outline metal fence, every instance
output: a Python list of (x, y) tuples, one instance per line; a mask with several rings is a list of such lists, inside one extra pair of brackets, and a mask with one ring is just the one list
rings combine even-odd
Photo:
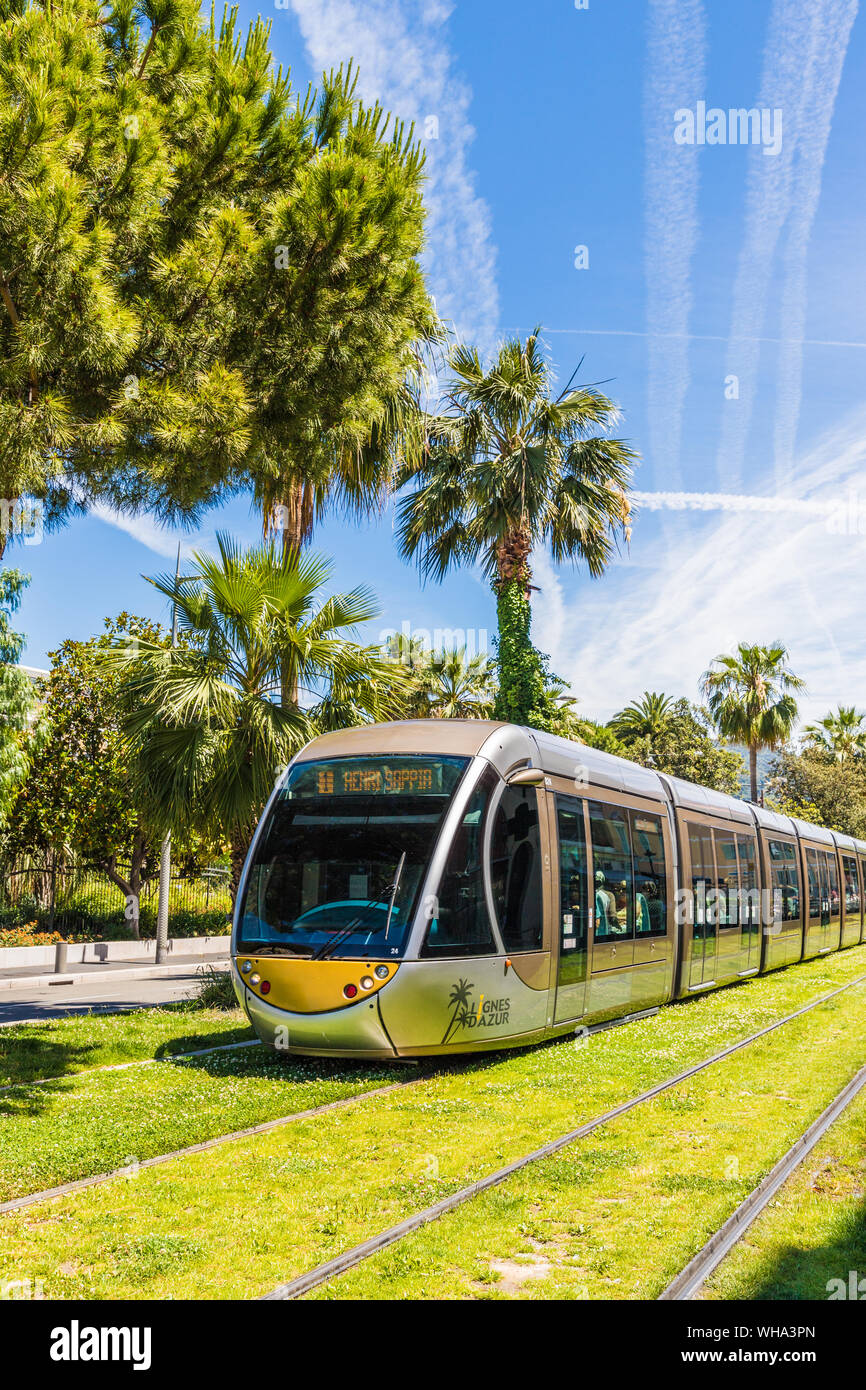
[[(120, 888), (96, 865), (46, 864), (8, 868), (0, 873), (0, 929), (33, 926), (39, 930), (55, 931), (71, 936), (106, 936), (112, 940), (132, 935), (131, 921), (135, 910)], [(169, 934), (179, 936), (214, 934), (227, 929), (231, 911), (228, 870), (219, 865), (189, 873), (171, 875), (169, 895)], [(142, 937), (155, 935), (159, 884), (158, 873), (142, 881), (139, 897), (139, 920)], [(125, 879), (128, 871), (125, 865), (118, 870)]]

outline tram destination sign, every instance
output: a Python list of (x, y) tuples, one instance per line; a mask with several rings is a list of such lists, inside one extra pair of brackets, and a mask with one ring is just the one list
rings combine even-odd
[(450, 758), (409, 757), (380, 759), (358, 758), (317, 762), (297, 768), (290, 784), (292, 796), (342, 797), (360, 795), (449, 795), (453, 790), (465, 765), (464, 759)]

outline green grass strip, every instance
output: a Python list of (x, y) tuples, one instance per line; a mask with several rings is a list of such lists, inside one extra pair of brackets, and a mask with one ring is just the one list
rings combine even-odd
[(751, 1228), (746, 1237), (708, 1279), (700, 1296), (705, 1299), (744, 1299), (760, 1301), (866, 1300), (866, 1097), (860, 1097), (824, 1137), (820, 1145)]
[[(140, 1297), (225, 1298), (258, 1296), (597, 1114), (862, 973), (866, 952), (860, 948), (660, 1012), (649, 1019), (590, 1038), (480, 1059), (468, 1070), (444, 1070), (403, 1091), (182, 1159), (5, 1217), (0, 1228), (0, 1265), (15, 1277), (43, 1278), (46, 1297)], [(787, 1146), (843, 1083), (851, 1051), (863, 1052), (863, 992), (853, 989), (738, 1054), (746, 1141), (765, 1147), (782, 1132), (774, 1113), (769, 1135), (764, 1132), (755, 1080), (766, 1083), (776, 1068), (799, 1070), (806, 1089), (793, 1113)], [(563, 1156), (540, 1165), (385, 1253), (396, 1277), (378, 1281), (379, 1296), (476, 1295), (475, 1265), (468, 1286), (449, 1261), (441, 1283), (402, 1275), (416, 1241), (450, 1230), (463, 1216), (471, 1229), (485, 1203), (511, 1202), (521, 1180), (531, 1193), (541, 1172)], [(686, 1086), (636, 1111), (587, 1141), (587, 1154), (604, 1154), (580, 1169), (598, 1181), (617, 1173), (617, 1151), (624, 1150), (628, 1182), (640, 1155), (649, 1115), (677, 1145), (679, 1107), (693, 1105)], [(646, 1296), (655, 1296), (757, 1180), (733, 1182), (713, 1172), (707, 1189), (707, 1174), (679, 1173), (675, 1189), (715, 1194), (703, 1223), (688, 1215)], [(323, 1296), (356, 1278), (373, 1278), (379, 1262), (375, 1259), (321, 1291)], [(607, 1134), (630, 1122), (634, 1139), (611, 1146)], [(803, 1058), (814, 1054), (834, 1074), (808, 1073)], [(703, 1086), (734, 1065), (733, 1058), (703, 1074)], [(646, 1213), (639, 1168), (633, 1207)], [(605, 1274), (595, 1296), (618, 1296)], [(720, 1121), (723, 1131), (729, 1120), (726, 1097)], [(711, 1105), (705, 1124), (716, 1124)]]
[(254, 1034), (241, 1010), (202, 1010), (184, 1002), (155, 1008), (115, 1014), (93, 1013), (63, 1019), (16, 1024), (0, 1029), (0, 1086), (71, 1075), (93, 1068), (192, 1051), (216, 1045), (253, 1039)]

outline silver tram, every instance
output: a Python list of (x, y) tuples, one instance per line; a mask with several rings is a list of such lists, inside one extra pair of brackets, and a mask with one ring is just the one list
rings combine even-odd
[(361, 727), (318, 738), (295, 758), (272, 795), (252, 843), (239, 887), (232, 938), (232, 975), (236, 994), (262, 1041), (281, 1050), (321, 1056), (392, 1058), (457, 1053), (519, 1045), (634, 1013), (862, 942), (866, 844), (571, 742), (526, 728), (489, 722), (430, 720)]

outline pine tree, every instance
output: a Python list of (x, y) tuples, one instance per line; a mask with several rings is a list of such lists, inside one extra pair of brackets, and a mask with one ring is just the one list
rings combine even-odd
[(418, 340), (436, 332), (435, 319), (417, 261), (423, 238), (422, 157), (410, 131), (357, 101), (352, 68), (325, 75), (319, 92), (294, 93), (289, 75), (271, 62), (268, 27), (259, 20), (241, 37), (234, 8), (203, 26), (197, 0), (0, 0), (0, 495), (9, 507), (25, 493), (43, 502), (49, 525), (100, 497), (119, 507), (192, 520), (201, 507), (232, 490), (253, 486), (264, 506), (283, 503), (301, 512), (305, 479), (338, 465), (348, 498), (380, 469)]

